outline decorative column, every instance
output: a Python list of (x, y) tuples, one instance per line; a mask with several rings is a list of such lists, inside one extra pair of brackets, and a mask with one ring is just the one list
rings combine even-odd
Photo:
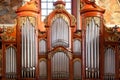
[(47, 64), (47, 68), (48, 76), (47, 80), (51, 80), (52, 79), (51, 76), (52, 76), (51, 73), (51, 59), (49, 55), (48, 57)]
[(85, 4), (81, 10), (80, 13), (81, 13), (82, 25), (82, 50), (83, 48), (82, 55), (82, 75), (83, 73), (82, 79), (84, 80), (88, 79), (90, 80), (94, 80), (98, 79), (103, 80), (102, 75), (103, 75), (103, 71), (102, 73), (104, 67), (103, 60), (102, 61), (103, 54), (103, 50), (104, 50), (103, 46), (104, 42), (103, 43), (104, 38), (103, 33), (104, 35), (103, 19), (103, 14), (105, 10), (101, 8), (95, 4), (95, 1), (85, 0), (84, 2)]

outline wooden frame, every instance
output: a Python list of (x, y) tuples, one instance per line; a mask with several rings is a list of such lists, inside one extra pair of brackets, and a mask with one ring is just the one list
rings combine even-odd
[[(74, 80), (73, 72), (73, 65), (75, 60), (79, 60), (81, 64), (81, 68), (82, 72), (81, 71), (82, 76), (82, 80), (97, 80), (93, 78), (87, 79), (85, 74), (86, 64), (85, 44), (86, 28), (86, 18), (91, 17), (99, 17), (100, 21), (100, 31), (99, 35), (100, 41), (99, 40), (100, 46), (99, 63), (100, 67), (99, 72), (100, 70), (100, 77), (97, 79), (102, 80), (104, 80), (104, 53), (105, 55), (104, 50), (109, 45), (114, 47), (115, 49), (115, 80), (120, 79), (120, 70), (119, 72), (120, 66), (120, 58), (119, 51), (120, 53), (119, 42), (120, 44), (119, 39), (120, 39), (119, 32), (115, 32), (116, 28), (106, 28), (106, 26), (104, 24), (103, 13), (104, 15), (105, 10), (96, 5), (95, 2), (91, 2), (87, 0), (81, 0), (84, 5), (80, 12), (81, 15), (79, 16), (81, 20), (81, 26), (80, 24), (81, 30), (77, 31), (76, 28), (76, 18), (74, 17), (77, 17), (76, 8), (76, 1), (78, 0), (72, 0), (72, 14), (74, 15), (69, 14), (64, 8), (65, 4), (64, 2), (59, 0), (55, 3), (54, 4), (55, 8), (46, 18), (44, 24), (46, 25), (44, 26), (43, 25), (43, 22), (40, 21), (40, 2), (35, 0), (33, 0), (20, 7), (17, 11), (17, 23), (14, 29), (10, 34), (6, 34), (6, 33), (10, 31), (3, 32), (5, 35), (0, 36), (2, 37), (2, 80), (6, 80), (5, 69), (6, 64), (5, 63), (5, 53), (6, 47), (10, 45), (14, 45), (16, 47), (17, 51), (17, 80), (39, 80), (39, 61), (43, 59), (46, 60), (47, 68), (47, 80), (52, 80), (51, 73), (51, 58), (54, 53), (60, 51), (65, 52), (68, 57), (69, 55), (69, 70), (70, 76), (68, 80)], [(35, 18), (35, 22), (33, 19), (33, 21), (31, 20), (35, 25), (35, 32), (37, 36), (37, 50), (35, 66), (36, 69), (35, 74), (35, 78), (22, 78), (21, 73), (22, 68), (21, 63), (21, 25), (24, 23), (21, 23), (25, 20), (20, 19), (23, 17), (31, 17)], [(69, 42), (70, 44), (68, 48), (67, 48), (63, 46), (59, 46), (51, 48), (51, 26), (53, 21), (59, 17), (60, 17), (64, 19), (69, 25), (69, 33), (70, 31)], [(73, 51), (73, 43), (75, 39), (76, 39), (80, 40), (82, 44), (81, 47), (81, 55), (75, 55)], [(39, 52), (39, 41), (43, 39), (46, 40), (47, 47), (47, 51), (45, 55), (40, 55)], [(46, 30), (42, 31), (43, 26), (44, 27), (45, 29)], [(7, 38), (4, 36), (9, 36), (10, 38), (5, 39)]]

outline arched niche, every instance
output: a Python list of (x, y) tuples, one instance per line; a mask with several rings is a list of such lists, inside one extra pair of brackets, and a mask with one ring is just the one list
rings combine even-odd
[(61, 17), (56, 18), (52, 23), (51, 28), (51, 47), (61, 46), (65, 47), (69, 47), (69, 43), (70, 37), (69, 39), (69, 34), (70, 30), (69, 32), (69, 26), (67, 22), (65, 21), (66, 20)]
[(17, 71), (16, 68), (17, 68), (16, 64), (17, 66), (16, 57), (16, 48), (14, 46), (10, 46), (6, 48), (5, 53), (6, 53), (5, 57), (6, 61), (5, 59), (6, 63), (5, 70), (6, 78), (9, 79), (16, 79), (17, 77), (17, 73), (16, 75)]
[(106, 80), (111, 79), (115, 79), (115, 52), (114, 48), (110, 47), (106, 48), (104, 56), (105, 60), (104, 58), (104, 79)]
[(82, 76), (81, 71), (81, 60), (76, 58), (75, 60), (74, 58), (73, 65), (74, 70), (73, 68), (74, 71), (74, 75), (73, 73), (74, 77), (74, 80), (81, 80)]
[(73, 44), (73, 53), (76, 55), (81, 55), (81, 41), (78, 39), (74, 39)]
[(45, 55), (45, 54), (47, 51), (47, 45), (46, 40), (42, 39), (40, 40), (39, 41), (39, 54), (41, 55)]
[(51, 62), (51, 66), (52, 74), (51, 72), (52, 78), (53, 80), (56, 79), (69, 79), (69, 58), (66, 54), (66, 53), (62, 51), (57, 51), (59, 52), (55, 52), (55, 53), (52, 57)]
[(47, 80), (47, 60), (45, 59), (41, 59), (39, 62), (39, 79), (42, 80)]

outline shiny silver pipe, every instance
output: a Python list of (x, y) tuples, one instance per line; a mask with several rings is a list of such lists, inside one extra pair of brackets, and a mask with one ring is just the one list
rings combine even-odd
[(9, 59), (8, 52), (8, 48), (6, 51), (6, 77), (8, 77), (7, 72), (8, 74), (9, 69), (8, 65), (9, 63)]
[(98, 26), (95, 26), (94, 35), (95, 35), (94, 42), (94, 58), (95, 62), (94, 60), (95, 64), (95, 67), (94, 65), (95, 71), (95, 78), (97, 78), (97, 53), (96, 48), (97, 50), (96, 44), (97, 46), (97, 39), (96, 41), (97, 37), (97, 29), (96, 31), (97, 27)]
[(30, 27), (29, 32), (29, 39), (30, 37), (29, 41), (30, 40), (29, 44), (30, 46), (29, 45), (30, 51), (30, 76), (32, 79), (32, 32), (31, 34), (32, 30), (31, 28), (32, 28), (31, 24), (29, 27)]
[(28, 77), (26, 76), (27, 72), (26, 69), (27, 71), (27, 33), (26, 22), (25, 24), (24, 29), (25, 33), (24, 31), (25, 40), (24, 47), (25, 45), (24, 54), (24, 61), (25, 59), (24, 64), (25, 62), (24, 69), (24, 77)]
[[(35, 46), (34, 41), (34, 27), (30, 28), (33, 30), (31, 30), (32, 40), (32, 44), (31, 42), (32, 46), (32, 61), (31, 59), (32, 63), (32, 68), (34, 65), (34, 57), (35, 49), (33, 48), (35, 48), (34, 44)], [(32, 75), (34, 78), (34, 70), (32, 70)]]
[(12, 59), (13, 57), (12, 62), (12, 74), (13, 72), (12, 78), (14, 78), (14, 72), (15, 74), (14, 67), (15, 62), (14, 58), (15, 60), (15, 55), (14, 48), (12, 48)]
[(97, 27), (97, 65), (98, 75), (98, 79), (99, 77), (99, 27)]
[(88, 67), (88, 40), (89, 42), (88, 37), (88, 27), (87, 25), (86, 32), (86, 67)]
[[(10, 72), (10, 67), (11, 69), (10, 60), (10, 49), (8, 49), (8, 51), (7, 55), (9, 55), (8, 58), (9, 62), (8, 60), (9, 63), (8, 64), (9, 68), (8, 66), (8, 72), (9, 74)], [(8, 77), (9, 78), (10, 77), (8, 73)]]
[(86, 78), (88, 78), (88, 25), (86, 28)]
[[(57, 61), (56, 65), (58, 66), (58, 53), (54, 54), (56, 55), (56, 61)], [(57, 69), (56, 70), (57, 74), (56, 78), (58, 79), (58, 71), (59, 73), (58, 67), (56, 67)], [(55, 56), (54, 55), (54, 57), (55, 57)]]
[(26, 29), (27, 33), (26, 32), (27, 36), (26, 34), (27, 40), (27, 68), (31, 67), (29, 65), (30, 62), (28, 61), (30, 61), (29, 58), (30, 57), (29, 54), (30, 54), (29, 51), (29, 30), (30, 24), (28, 18), (27, 20), (26, 23), (27, 21), (26, 25), (27, 31)]
[(24, 49), (23, 51), (24, 47), (24, 28), (23, 30), (24, 26), (23, 28), (24, 24), (21, 29), (22, 33), (21, 32), (22, 40), (21, 38), (22, 42), (22, 55), (21, 53), (22, 57), (21, 59), (22, 61), (22, 76), (23, 78), (23, 74), (24, 62), (23, 64), (24, 59), (23, 61), (24, 57), (23, 59), (24, 56), (23, 53), (24, 55)]
[(27, 41), (26, 40), (27, 35), (26, 34), (27, 30), (26, 32), (26, 26), (24, 26), (24, 38), (25, 36), (24, 42), (25, 40), (24, 47), (25, 47), (24, 52), (24, 57), (23, 57), (25, 61), (23, 62), (25, 63), (24, 67), (27, 68), (26, 57), (27, 56), (26, 53), (27, 52), (26, 49), (27, 51), (26, 44)]
[(96, 28), (95, 23), (93, 18), (91, 21), (91, 28), (92, 26), (91, 33), (92, 31), (91, 36), (92, 34), (91, 41), (91, 53), (92, 65), (92, 78), (94, 78), (94, 64), (95, 66), (94, 57), (94, 53), (95, 55), (94, 50), (94, 40), (95, 36), (93, 35), (95, 34), (94, 31), (95, 26)]
[(80, 30), (80, 0), (77, 0), (77, 30)]
[(91, 36), (90, 31), (90, 25), (88, 25), (88, 33), (87, 38), (88, 36), (88, 41), (87, 46), (88, 44), (88, 51), (87, 49), (88, 54), (88, 58), (87, 56), (88, 60), (87, 59), (88, 62), (88, 69), (87, 67), (88, 73), (88, 78), (90, 78), (90, 70), (91, 64), (90, 51), (90, 34)]
[(30, 48), (31, 52), (30, 50), (31, 54), (30, 52), (31, 56), (31, 67), (33, 67), (33, 60), (32, 56), (33, 52), (32, 54), (33, 50), (31, 49), (33, 49), (32, 40), (33, 36), (32, 35), (32, 25), (30, 28)]
[(17, 76), (16, 72), (17, 74), (17, 68), (16, 70), (17, 66), (17, 58), (16, 54), (17, 54), (15, 50), (15, 66), (14, 64), (15, 68), (15, 79)]
[(90, 24), (91, 30), (91, 38), (90, 36), (91, 40), (91, 66), (92, 70), (94, 67), (94, 63), (92, 62), (94, 62), (93, 57), (93, 42), (94, 34), (93, 36), (94, 32), (93, 34), (94, 30), (94, 22), (92, 18), (91, 22), (91, 26)]

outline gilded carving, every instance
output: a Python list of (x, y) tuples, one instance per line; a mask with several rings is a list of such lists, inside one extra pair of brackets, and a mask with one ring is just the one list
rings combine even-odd
[(78, 61), (81, 62), (81, 59), (77, 58), (76, 58), (72, 61), (74, 62)]
[(100, 22), (101, 22), (99, 17), (90, 17), (86, 18), (86, 20), (87, 25), (91, 22), (92, 18), (95, 22), (95, 25), (96, 23), (99, 27), (100, 26)]
[(16, 39), (16, 31), (14, 27), (8, 27), (4, 28), (4, 31), (1, 36), (2, 40), (7, 41), (15, 41)]
[(106, 26), (105, 30), (108, 34), (109, 36), (105, 38), (105, 41), (113, 41), (111, 42), (119, 41), (120, 37), (120, 35), (118, 31), (117, 30), (118, 27), (114, 26), (116, 27), (112, 27), (108, 28)]
[(63, 4), (59, 4), (57, 5), (56, 5), (55, 9), (64, 9), (65, 11), (65, 6)]
[(57, 52), (62, 52), (67, 53), (65, 54), (69, 57), (70, 61), (73, 57), (71, 52), (65, 50), (60, 47), (58, 49), (53, 51), (48, 54), (48, 58), (51, 59), (53, 55)]
[(34, 17), (20, 17), (19, 21), (20, 19), (19, 24), (19, 26), (24, 26), (22, 25), (26, 23), (26, 19), (28, 19), (33, 26), (36, 26), (36, 18)]
[(110, 36), (106, 38), (105, 37), (105, 41), (109, 41), (114, 42), (119, 41), (119, 37), (117, 36)]
[(68, 17), (62, 14), (56, 14), (55, 16), (51, 21), (52, 24), (57, 18), (63, 18), (69, 26), (70, 24)]
[(39, 58), (39, 62), (44, 61), (46, 62), (48, 60), (45, 58), (41, 58), (40, 60)]

